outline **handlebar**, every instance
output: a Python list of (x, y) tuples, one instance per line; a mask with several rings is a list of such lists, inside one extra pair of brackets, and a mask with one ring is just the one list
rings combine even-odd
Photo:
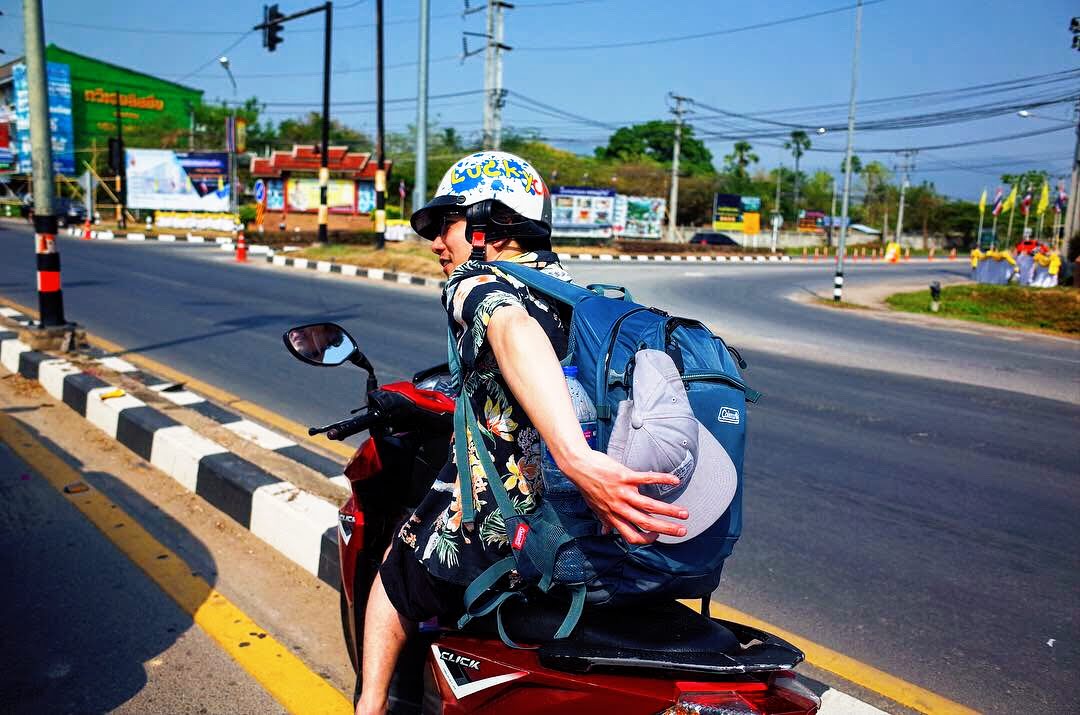
[(325, 432), (328, 439), (338, 441), (342, 440), (366, 430), (383, 416), (378, 410), (369, 409), (366, 413), (331, 424), (321, 428), (315, 427), (309, 428), (309, 435), (314, 435)]

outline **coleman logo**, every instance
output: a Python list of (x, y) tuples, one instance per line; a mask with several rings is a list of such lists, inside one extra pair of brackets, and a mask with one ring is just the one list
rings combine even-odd
[(447, 651), (440, 651), (441, 660), (474, 670), (480, 670), (480, 665), (478, 660)]
[(725, 423), (736, 424), (740, 424), (740, 414), (736, 408), (724, 407), (721, 410), (718, 416), (718, 421)]
[(512, 548), (516, 550), (521, 550), (525, 543), (529, 529), (527, 524), (522, 523), (518, 525), (515, 531), (513, 539), (511, 543)]

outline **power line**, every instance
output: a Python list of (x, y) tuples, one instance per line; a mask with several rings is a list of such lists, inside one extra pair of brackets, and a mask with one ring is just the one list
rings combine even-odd
[[(524, 51), (570, 51), (621, 48), (652, 45), (726, 35), (758, 29), (763, 29), (853, 10), (857, 5), (848, 5), (826, 10), (738, 27), (693, 34), (645, 40), (585, 45), (575, 45), (532, 47), (523, 47), (515, 48)], [(878, 4), (887, 0), (867, 0), (863, 5)]]
[(203, 69), (218, 61), (220, 57), (225, 56), (229, 52), (240, 44), (248, 37), (255, 32), (252, 30), (248, 30), (239, 36), (235, 41), (219, 52), (211, 59), (207, 61), (192, 71), (182, 76), (175, 81), (182, 82), (192, 76), (199, 72)]
[[(141, 27), (106, 25), (56, 20), (49, 20), (47, 24), (104, 32), (173, 36), (188, 35), (234, 35), (243, 30), (211, 30), (198, 28), (164, 29), (153, 27)], [(554, 7), (608, 2), (612, 0), (562, 0), (557, 2), (516, 3), (516, 8), (527, 10)], [(337, 24), (333, 29), (335, 33), (351, 30), (375, 28), (375, 23)], [(419, 18), (413, 17), (387, 21), (383, 25), (415, 25)], [(323, 28), (290, 28), (290, 34), (323, 33)], [(453, 12), (432, 15), (430, 19), (450, 19), (460, 17), (460, 13)], [(367, 0), (361, 0), (352, 4), (333, 8), (336, 13), (367, 2)]]

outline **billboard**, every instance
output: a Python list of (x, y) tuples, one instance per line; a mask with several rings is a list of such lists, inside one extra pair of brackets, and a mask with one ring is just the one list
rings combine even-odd
[[(800, 210), (798, 219), (797, 232), (804, 233), (824, 233), (824, 229), (827, 217), (823, 212)], [(839, 224), (839, 219), (836, 223)]]
[[(67, 64), (47, 62), (47, 72), (49, 119), (54, 171), (68, 175), (75, 174), (75, 165), (71, 94), (71, 73)], [(29, 113), (29, 92), (25, 64), (14, 65), (12, 72), (16, 110), (16, 138), (17, 172), (28, 174), (32, 172), (32, 164)]]
[(757, 234), (760, 230), (760, 219), (761, 201), (760, 197), (745, 196), (717, 193), (714, 198), (713, 229), (717, 231), (732, 231), (750, 234)]
[[(304, 178), (276, 179), (266, 179), (266, 207), (268, 211), (282, 211), (286, 209), (285, 203), (286, 193), (288, 197), (287, 212), (317, 212), (319, 205), (319, 183), (317, 178), (305, 177)], [(357, 181), (346, 179), (330, 179), (327, 188), (327, 200), (329, 211), (333, 213), (372, 213), (375, 208), (375, 194), (373, 182)]]
[(553, 235), (568, 237), (587, 237), (610, 238), (613, 232), (615, 201), (616, 195), (614, 190), (585, 187), (561, 186), (552, 191), (553, 213)]
[(614, 204), (614, 219), (613, 232), (616, 237), (658, 239), (662, 236), (663, 223), (666, 212), (666, 200), (661, 198), (617, 195)]
[(190, 126), (191, 112), (201, 104), (201, 91), (78, 54), (50, 44), (46, 49), (46, 58), (51, 63), (62, 63), (70, 68), (70, 103), (73, 120), (74, 147), (78, 149), (90, 149), (95, 143), (102, 148), (109, 138), (116, 135), (117, 105), (129, 143), (136, 146), (149, 143), (135, 140), (143, 129), (171, 129), (185, 134)]
[(192, 211), (228, 212), (230, 206), (230, 189), (228, 181), (228, 154), (216, 152), (179, 152), (161, 149), (126, 149), (127, 204), (129, 208)]

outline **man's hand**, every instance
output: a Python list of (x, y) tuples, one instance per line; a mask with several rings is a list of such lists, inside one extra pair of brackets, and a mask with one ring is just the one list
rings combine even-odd
[(678, 478), (668, 474), (635, 472), (603, 453), (590, 449), (583, 435), (572, 406), (561, 367), (549, 340), (537, 322), (522, 307), (504, 306), (494, 312), (489, 321), (487, 337), (506, 382), (542, 437), (558, 465), (580, 490), (589, 506), (605, 526), (615, 529), (629, 544), (647, 544), (655, 540), (658, 535), (685, 536), (685, 527), (653, 517), (657, 515), (681, 519), (687, 519), (687, 510), (642, 495), (637, 488), (643, 484), (678, 484)]
[(680, 482), (674, 475), (659, 473), (635, 472), (603, 453), (587, 449), (568, 467), (562, 467), (563, 471), (578, 487), (589, 506), (604, 525), (617, 531), (630, 544), (650, 544), (661, 534), (679, 537), (686, 535), (685, 527), (673, 522), (655, 518), (656, 515), (686, 520), (688, 514), (687, 509), (641, 495), (638, 487), (644, 484), (663, 484), (676, 485)]

